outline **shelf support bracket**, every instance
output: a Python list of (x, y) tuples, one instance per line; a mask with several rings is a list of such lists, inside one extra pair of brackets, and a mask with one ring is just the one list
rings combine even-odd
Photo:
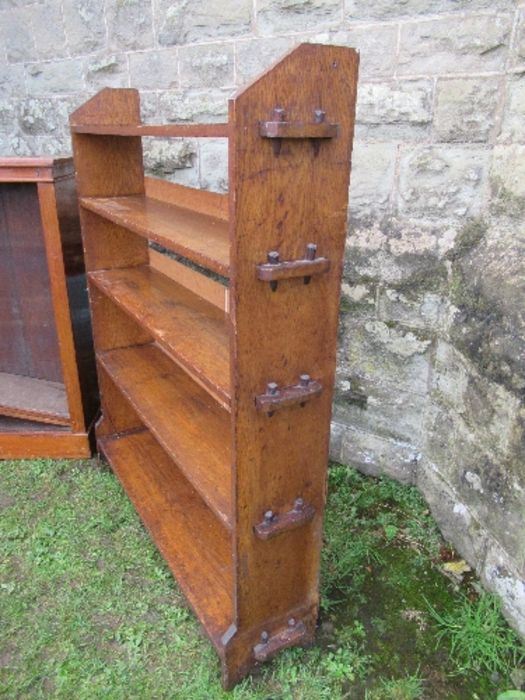
[(319, 151), (320, 139), (329, 139), (337, 137), (339, 124), (326, 122), (324, 110), (320, 109), (313, 110), (314, 119), (313, 122), (294, 122), (286, 120), (286, 113), (284, 109), (280, 107), (276, 107), (273, 111), (273, 120), (265, 121), (261, 121), (259, 125), (259, 130), (260, 136), (264, 138), (273, 139), (273, 145), (274, 155), (279, 156), (283, 137), (289, 139), (311, 139), (313, 144), (314, 154), (317, 155)]
[(315, 514), (316, 510), (314, 506), (304, 502), (303, 498), (297, 498), (292, 509), (281, 514), (276, 514), (270, 510), (266, 511), (262, 522), (258, 523), (254, 528), (255, 533), (258, 538), (266, 541), (280, 534), (297, 528), (311, 521)]
[(270, 251), (267, 255), (267, 262), (256, 265), (257, 274), (257, 278), (262, 281), (269, 282), (272, 291), (275, 291), (279, 280), (294, 278), (299, 277), (303, 277), (305, 285), (309, 284), (312, 276), (327, 272), (330, 268), (330, 260), (324, 257), (317, 257), (317, 245), (313, 243), (309, 243), (306, 247), (305, 257), (301, 259), (281, 261), (278, 251)]
[(297, 385), (281, 387), (275, 382), (268, 382), (265, 394), (258, 394), (255, 399), (256, 409), (271, 417), (275, 411), (298, 404), (302, 406), (308, 401), (320, 395), (323, 388), (321, 382), (311, 379), (309, 374), (301, 374)]
[(259, 662), (265, 662), (271, 658), (280, 651), (288, 647), (301, 643), (307, 636), (307, 631), (303, 622), (290, 618), (287, 626), (279, 630), (271, 636), (265, 630), (261, 634), (261, 641), (253, 647), (253, 652), (255, 660)]

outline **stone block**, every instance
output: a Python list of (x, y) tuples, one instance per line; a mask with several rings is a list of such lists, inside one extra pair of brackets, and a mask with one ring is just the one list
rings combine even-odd
[(512, 15), (501, 15), (469, 15), (461, 17), (460, 21), (455, 18), (443, 18), (427, 21), (402, 24), (398, 73), (402, 75), (438, 74), (503, 70), (509, 45), (512, 22)]
[(240, 40), (236, 43), (235, 50), (235, 73), (237, 86), (241, 87), (265, 70), (295, 45), (299, 42), (296, 37), (269, 37), (244, 40)]
[(435, 292), (412, 290), (401, 291), (395, 288), (385, 287), (380, 289), (378, 300), (378, 315), (380, 320), (386, 322), (396, 322), (406, 327), (424, 329), (436, 332), (442, 328), (446, 316), (447, 302), (443, 295)]
[(342, 439), (346, 429), (345, 425), (333, 421), (331, 422), (330, 431), (329, 458), (336, 462), (340, 462), (341, 458)]
[(372, 27), (368, 26), (364, 27), (357, 25), (351, 27), (347, 30), (338, 30), (313, 37), (313, 40), (322, 43), (329, 43), (358, 49), (360, 54), (359, 79), (374, 79), (392, 76), (395, 69), (395, 57), (397, 49), (397, 27), (391, 24), (376, 24)]
[(382, 83), (360, 83), (358, 89), (356, 119), (358, 123), (375, 125), (388, 124), (396, 124), (419, 125), (429, 123), (432, 118), (432, 102), (433, 82), (425, 80), (413, 80)]
[(513, 11), (513, 0), (378, 0), (374, 3), (367, 0), (347, 0), (345, 17), (350, 20), (379, 19), (394, 19), (400, 17), (411, 17), (419, 15), (461, 12), (483, 10), (494, 10), (499, 9)]
[(10, 97), (22, 98), (26, 93), (25, 78), (25, 71), (23, 65), (9, 64), (0, 65), (0, 93), (3, 99)]
[(389, 388), (392, 392), (404, 391), (425, 396), (428, 389), (429, 359), (430, 339), (419, 338), (414, 332), (398, 327), (392, 327), (378, 320), (360, 321), (347, 317), (342, 320), (340, 341), (341, 353), (340, 371), (346, 375), (374, 385)]
[[(17, 101), (8, 99), (2, 99), (0, 102), (0, 134), (14, 134), (18, 126), (17, 119), (17, 109), (18, 105)], [(5, 153), (5, 151), (0, 151), (0, 153)]]
[(186, 0), (154, 0), (155, 14), (156, 34), (161, 45), (187, 44), (192, 42), (239, 36), (250, 32), (251, 28), (253, 5), (252, 0), (238, 0), (226, 3), (221, 0), (202, 0), (197, 3)]
[(458, 414), (465, 425), (461, 422), (460, 428), (470, 429), (479, 445), (504, 459), (512, 447), (520, 403), (518, 398), (509, 393), (504, 387), (481, 376), (473, 365), (464, 356), (448, 343), (441, 340), (436, 344), (431, 382), (431, 395), (433, 402), (447, 411), (452, 411), (452, 416)]
[(183, 88), (217, 88), (234, 86), (234, 67), (233, 44), (208, 44), (186, 47), (179, 50), (180, 81)]
[(427, 412), (425, 431), (427, 438), (422, 448), (423, 454), (432, 462), (456, 494), (458, 502), (466, 504), (478, 521), (512, 553), (516, 561), (524, 562), (525, 525), (523, 517), (525, 486), (525, 477), (520, 457), (516, 461), (514, 439), (522, 439), (522, 428), (515, 428), (515, 436), (506, 454), (493, 449), (485, 435), (487, 427), (483, 417), (476, 423), (476, 416), (471, 414), (463, 416), (450, 409), (432, 404)]
[(376, 221), (355, 221), (350, 210), (352, 218), (345, 259), (345, 278), (350, 282), (354, 283), (374, 281), (377, 285), (386, 285), (412, 293), (427, 291), (442, 292), (446, 285), (447, 271), (445, 266), (438, 256), (438, 231), (436, 225), (430, 226), (422, 220), (412, 220), (390, 217), (383, 218), (380, 223)]
[(80, 55), (103, 49), (106, 39), (106, 28), (104, 20), (104, 0), (63, 0), (63, 13), (67, 44), (71, 55)]
[(484, 558), (487, 539), (486, 532), (474, 513), (458, 496), (451, 485), (441, 476), (435, 466), (424, 456), (416, 469), (416, 485), (429, 505), (432, 515), (436, 521), (445, 539), (450, 542), (462, 557), (473, 567), (479, 568)]
[(171, 89), (177, 88), (179, 80), (178, 75), (178, 54), (177, 49), (165, 49), (159, 50), (139, 52), (130, 54), (129, 59), (129, 67), (130, 83), (133, 87), (144, 90)]
[(97, 91), (107, 87), (117, 88), (128, 87), (129, 81), (128, 62), (125, 54), (103, 54), (93, 56), (86, 59), (85, 66), (85, 79), (87, 87), (90, 91)]
[(36, 51), (36, 56), (40, 59), (47, 59), (60, 58), (67, 55), (66, 40), (64, 29), (64, 24), (62, 14), (62, 3), (58, 0), (48, 0), (44, 3), (40, 4), (35, 4), (31, 9), (31, 18)]
[(437, 140), (453, 142), (487, 142), (494, 128), (496, 111), (498, 106), (499, 94), (501, 90), (501, 79), (494, 77), (476, 78), (440, 79), (437, 83), (437, 89), (434, 119), (434, 132)]
[(200, 154), (200, 184), (201, 188), (219, 192), (227, 192), (228, 188), (228, 146), (227, 139), (201, 139), (199, 148)]
[(369, 143), (358, 140), (353, 143), (352, 164), (350, 195), (350, 209), (353, 217), (359, 218), (373, 216), (385, 212), (389, 207), (390, 199), (394, 185), (397, 145), (393, 143)]
[(399, 211), (405, 215), (433, 219), (462, 218), (470, 216), (477, 216), (483, 211), (483, 185), (489, 160), (489, 153), (481, 148), (454, 146), (420, 146), (404, 152), (400, 164), (399, 193)]
[(113, 51), (124, 50), (131, 51), (153, 47), (152, 6), (151, 0), (120, 0), (106, 4), (106, 13), (108, 32), (108, 41), (109, 49)]
[(198, 151), (196, 142), (184, 139), (174, 139), (148, 138), (144, 140), (144, 164), (148, 174), (158, 177), (168, 178), (177, 171), (183, 169), (193, 169), (197, 157)]
[(2, 18), (2, 23), (0, 26), (1, 37), (4, 45), (8, 62), (12, 63), (35, 60), (36, 50), (34, 35), (31, 24), (31, 8), (21, 7), (4, 12)]
[(140, 95), (140, 103), (141, 119), (144, 123), (157, 124), (161, 123), (158, 114), (158, 97), (156, 92), (150, 92), (142, 91)]
[(345, 431), (342, 438), (341, 455), (341, 463), (356, 467), (363, 473), (376, 477), (384, 475), (398, 480), (402, 483), (409, 484), (414, 483), (416, 468), (421, 455), (417, 448), (413, 445), (381, 437), (349, 426)]
[(356, 378), (351, 377), (337, 381), (334, 415), (336, 421), (387, 439), (413, 444), (421, 444), (422, 432), (427, 399), (424, 395), (411, 393), (410, 387), (398, 388), (360, 377)]
[(509, 79), (507, 83), (506, 103), (503, 118), (499, 140), (503, 142), (512, 142), (525, 143), (525, 74)]
[(68, 120), (71, 109), (71, 104), (66, 100), (60, 100), (45, 98), (28, 98), (19, 104), (19, 126), (22, 133), (30, 135), (52, 135), (56, 136), (64, 133), (68, 131)]
[(28, 93), (34, 96), (47, 96), (57, 94), (69, 94), (81, 92), (85, 90), (84, 78), (84, 60), (77, 58), (36, 64), (30, 64), (27, 69), (27, 87)]
[(166, 91), (159, 96), (159, 119), (164, 122), (226, 122), (228, 117), (228, 99), (231, 94), (231, 89), (210, 88), (206, 89), (194, 89), (174, 91)]
[(511, 625), (525, 638), (525, 571), (516, 568), (512, 555), (506, 552), (497, 541), (492, 541), (487, 550), (486, 557), (481, 570), (481, 578), (484, 585), (490, 590), (499, 595), (502, 601), (502, 610)]
[(263, 35), (273, 35), (288, 32), (298, 32), (312, 30), (339, 25), (341, 21), (341, 3), (337, 0), (258, 0), (257, 4), (256, 25), (257, 31)]
[(494, 148), (493, 155), (491, 173), (491, 179), (496, 180), (499, 185), (503, 186), (508, 194), (512, 197), (517, 197), (521, 198), (525, 197), (525, 144), (498, 145)]

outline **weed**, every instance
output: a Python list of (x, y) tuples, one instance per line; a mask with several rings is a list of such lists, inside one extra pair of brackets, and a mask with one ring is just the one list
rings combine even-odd
[(372, 691), (366, 691), (365, 700), (417, 700), (423, 696), (423, 680), (417, 673), (400, 679), (394, 679), (382, 680), (377, 688)]
[(456, 674), (464, 674), (469, 672), (507, 675), (519, 664), (525, 660), (525, 647), (506, 623), (501, 613), (501, 604), (493, 594), (483, 593), (477, 600), (472, 601), (465, 595), (453, 611), (440, 613), (427, 601), (429, 612), (437, 624), (438, 630), (436, 639), (438, 644), (445, 640), (450, 646), (450, 657), (456, 666)]

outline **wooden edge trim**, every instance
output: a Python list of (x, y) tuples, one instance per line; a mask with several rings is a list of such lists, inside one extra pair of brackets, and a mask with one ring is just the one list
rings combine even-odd
[(197, 138), (202, 137), (206, 138), (210, 137), (225, 138), (229, 137), (229, 127), (228, 123), (195, 124), (174, 124), (152, 125), (144, 124), (132, 125), (75, 124), (71, 123), (71, 133), (99, 135), (130, 136), (149, 136), (182, 138), (187, 137), (192, 137)]
[(53, 458), (73, 458), (77, 459), (88, 458), (92, 456), (87, 433), (67, 433), (63, 431), (46, 431), (31, 433), (4, 432), (0, 434), (0, 460), (12, 459)]

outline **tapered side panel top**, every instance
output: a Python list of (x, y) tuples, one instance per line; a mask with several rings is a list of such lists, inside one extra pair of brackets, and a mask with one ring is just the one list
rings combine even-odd
[[(238, 626), (255, 629), (264, 619), (279, 618), (292, 609), (316, 605), (332, 393), (334, 377), (339, 294), (346, 228), (349, 179), (359, 54), (353, 49), (304, 43), (230, 100), (230, 190), (232, 322), (232, 375), (236, 466), (238, 611)], [(258, 538), (253, 531), (268, 510), (279, 516), (292, 513), (279, 523), (294, 522), (294, 528), (267, 539)], [(272, 411), (267, 400), (256, 399), (272, 381), (288, 403)], [(297, 497), (315, 508), (315, 515), (298, 525), (293, 510)], [(306, 374), (323, 386), (311, 385), (306, 400), (302, 401), (299, 376)], [(273, 278), (260, 265), (269, 262), (287, 263)], [(308, 276), (304, 259), (326, 258), (329, 262), (317, 261)]]
[[(142, 194), (144, 190), (142, 147), (140, 137), (102, 136), (72, 133), (72, 138), (75, 161), (78, 193), (80, 197), (99, 196), (116, 196), (130, 194)], [(112, 126), (135, 125), (140, 123), (140, 103), (138, 91), (133, 89), (115, 89), (105, 88), (85, 103), (70, 116), (71, 126), (86, 125), (103, 125)]]
[(105, 88), (96, 94), (70, 115), (70, 126), (83, 125), (102, 125), (113, 126), (138, 125), (140, 121), (140, 107), (139, 94), (136, 89), (121, 89)]

